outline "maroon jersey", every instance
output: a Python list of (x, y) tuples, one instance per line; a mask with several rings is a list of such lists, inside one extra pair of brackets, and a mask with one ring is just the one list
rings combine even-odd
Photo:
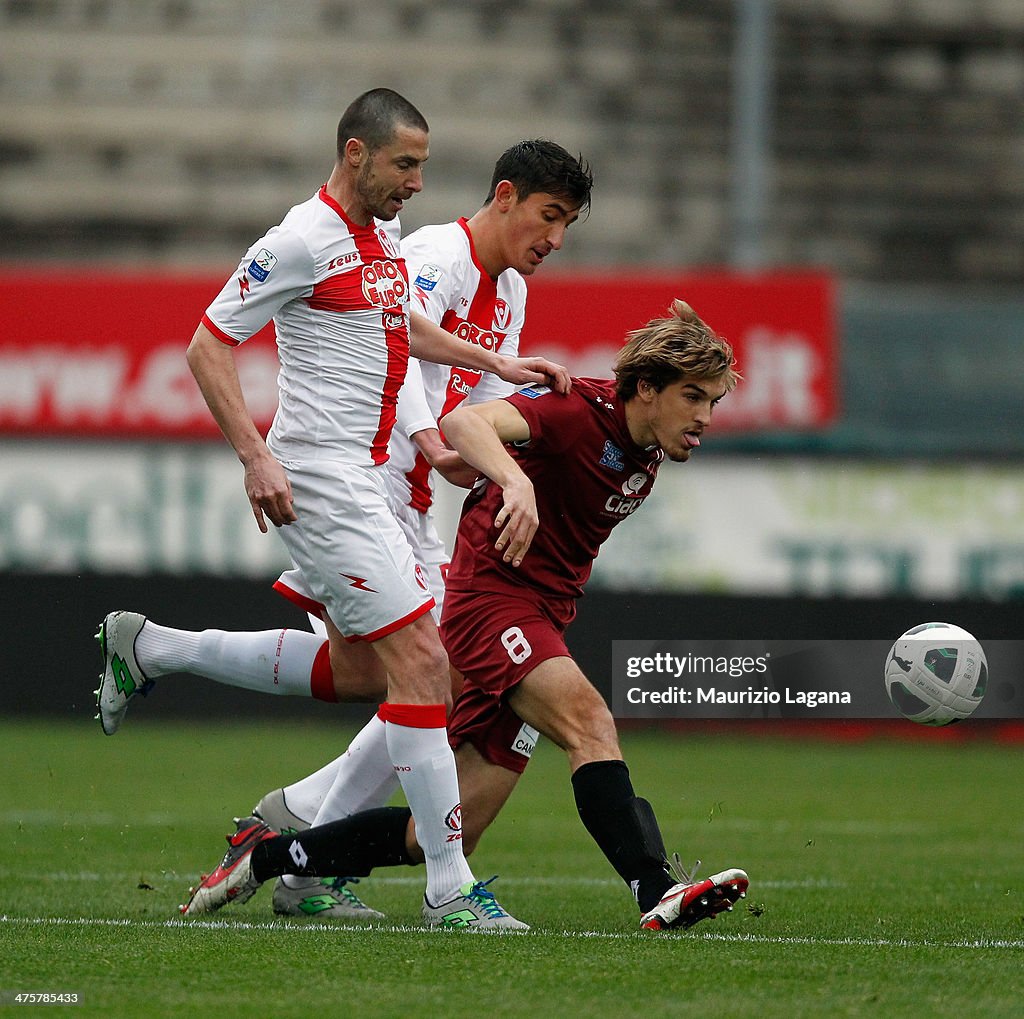
[[(599, 549), (615, 525), (637, 510), (651, 491), (663, 453), (659, 447), (644, 449), (634, 444), (627, 427), (623, 405), (612, 380), (574, 379), (572, 391), (564, 397), (543, 386), (531, 386), (507, 398), (530, 425), (530, 441), (511, 448), (512, 454), (534, 484), (540, 526), (519, 568), (504, 563), (494, 544), (500, 532), (493, 522), (503, 502), (501, 487), (489, 481), (472, 492), (465, 502), (446, 584), (448, 591), (515, 591), (522, 595), (525, 589), (558, 598), (575, 599), (581, 596)], [(573, 613), (569, 609), (561, 624), (567, 624)]]

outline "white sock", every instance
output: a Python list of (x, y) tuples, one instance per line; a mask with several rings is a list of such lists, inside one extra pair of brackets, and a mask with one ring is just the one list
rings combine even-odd
[(325, 642), (321, 636), (301, 630), (286, 629), (251, 632), (230, 632), (212, 629), (198, 632), (174, 629), (147, 621), (135, 641), (135, 654), (141, 668), (149, 678), (180, 672), (202, 676), (228, 685), (264, 692), (312, 697), (313, 665)]
[[(324, 795), (312, 825), (314, 826), (341, 819), (363, 810), (384, 806), (399, 786), (399, 780), (394, 770), (388, 748), (386, 723), (375, 714), (351, 742), (346, 752), (333, 763), (336, 769), (333, 783)], [(293, 801), (290, 786), (286, 791), (289, 802)]]
[[(427, 873), (426, 898), (431, 905), (438, 905), (455, 897), (462, 885), (475, 880), (463, 853), (460, 796), (454, 755), (448, 743), (443, 705), (395, 705), (388, 703), (381, 706), (386, 718), (386, 740), (390, 758), (397, 773), (416, 824), (417, 840), (424, 853)], [(414, 724), (400, 724), (393, 719), (397, 716)], [(439, 716), (442, 726), (436, 725)]]
[(311, 774), (284, 788), (287, 807), (290, 812), (311, 826), (327, 793), (331, 788), (337, 775), (338, 767), (344, 756), (342, 755)]

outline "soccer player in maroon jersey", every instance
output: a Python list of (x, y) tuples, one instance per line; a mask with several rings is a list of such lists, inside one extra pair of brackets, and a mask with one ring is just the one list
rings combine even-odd
[[(669, 862), (651, 804), (635, 795), (620, 751), (614, 720), (603, 698), (579, 669), (565, 645), (564, 634), (599, 549), (615, 525), (641, 507), (665, 458), (684, 463), (700, 445), (715, 406), (737, 383), (732, 351), (683, 301), (675, 301), (668, 316), (631, 333), (615, 364), (615, 380), (576, 379), (568, 396), (534, 385), (503, 400), (456, 409), (441, 422), (448, 442), (488, 479), (468, 497), (456, 539), (442, 620), (442, 636), (453, 664), (466, 680), (449, 721), (449, 736), (458, 762), (467, 853), (506, 802), (530, 758), (519, 749), (527, 726), (544, 734), (568, 753), (576, 802), (583, 823), (637, 900), (644, 929), (685, 927), (728, 909), (747, 892), (747, 873), (730, 868), (701, 881)], [(366, 875), (375, 866), (419, 862), (414, 826), (405, 808), (380, 808), (292, 836), (268, 836), (251, 853), (251, 877), (256, 883), (282, 873)]]

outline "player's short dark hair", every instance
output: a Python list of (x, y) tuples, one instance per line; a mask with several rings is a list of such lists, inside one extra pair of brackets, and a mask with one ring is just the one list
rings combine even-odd
[(640, 381), (647, 381), (657, 392), (683, 378), (722, 380), (730, 392), (739, 380), (731, 345), (708, 326), (685, 302), (676, 300), (669, 309), (667, 317), (651, 320), (641, 328), (630, 332), (616, 359), (614, 370), (617, 394), (626, 401), (636, 395)]
[(535, 193), (545, 193), (566, 201), (574, 208), (582, 212), (589, 209), (593, 179), (589, 165), (581, 156), (573, 156), (561, 146), (551, 141), (538, 139), (520, 141), (501, 154), (495, 166), (485, 205), (494, 199), (497, 185), (503, 180), (509, 180), (516, 188), (517, 197), (521, 200)]
[(400, 125), (429, 132), (427, 121), (414, 105), (398, 93), (388, 88), (377, 88), (366, 92), (355, 99), (344, 112), (338, 125), (337, 142), (337, 153), (339, 157), (343, 154), (347, 141), (353, 138), (360, 139), (372, 152), (390, 143)]

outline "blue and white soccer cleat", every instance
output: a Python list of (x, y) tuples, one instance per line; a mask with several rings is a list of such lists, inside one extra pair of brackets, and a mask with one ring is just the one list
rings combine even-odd
[(95, 690), (97, 713), (95, 717), (100, 720), (105, 734), (112, 735), (117, 732), (123, 720), (130, 700), (139, 695), (146, 695), (156, 682), (145, 676), (136, 659), (134, 651), (135, 641), (147, 618), (139, 613), (127, 611), (113, 611), (105, 617), (95, 636), (103, 655), (104, 667), (99, 679), (99, 687)]

